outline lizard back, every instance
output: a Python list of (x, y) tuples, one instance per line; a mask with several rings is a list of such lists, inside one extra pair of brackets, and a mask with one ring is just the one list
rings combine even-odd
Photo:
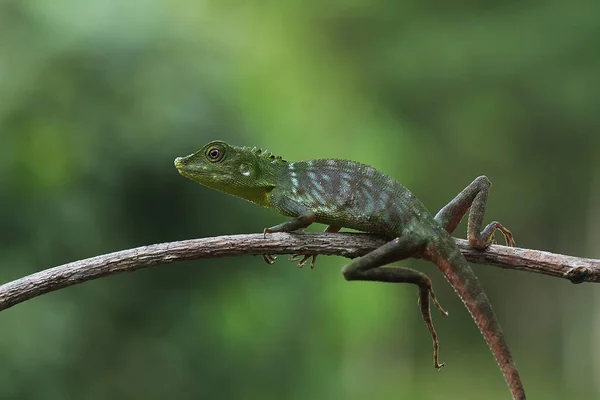
[(318, 159), (306, 161), (291, 162), (281, 170), (277, 180), (285, 188), (287, 196), (315, 212), (317, 222), (395, 237), (402, 230), (408, 228), (422, 220), (424, 214), (429, 214), (422, 202), (404, 186), (382, 172), (368, 165), (348, 160), (332, 159)]

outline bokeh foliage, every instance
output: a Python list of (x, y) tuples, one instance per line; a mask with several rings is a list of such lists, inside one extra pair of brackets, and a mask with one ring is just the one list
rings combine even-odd
[[(355, 159), (380, 168), (407, 185), (435, 211), (478, 175), (487, 174), (494, 183), (487, 218), (500, 220), (514, 231), (518, 245), (600, 258), (600, 143), (598, 109), (600, 102), (600, 9), (596, 1), (483, 1), (437, 2), (376, 0), (316, 1), (144, 1), (2, 0), (0, 8), (0, 277), (4, 282), (53, 265), (148, 243), (241, 232), (256, 232), (283, 219), (274, 213), (202, 188), (178, 176), (171, 162), (217, 137), (238, 144), (262, 146), (289, 159), (332, 157)], [(411, 260), (409, 264), (430, 273), (450, 318), (435, 317), (445, 369), (439, 373), (432, 368), (430, 339), (418, 313), (413, 287), (343, 282), (339, 270), (345, 259), (320, 257), (316, 271), (299, 270), (281, 258), (275, 266), (267, 266), (258, 256), (164, 266), (96, 281), (47, 295), (0, 313), (0, 399), (114, 398), (342, 399), (506, 399), (507, 393), (502, 377), (469, 316), (434, 267)], [(599, 398), (600, 289), (591, 285), (574, 286), (554, 279), (474, 266), (495, 304), (531, 399)]]

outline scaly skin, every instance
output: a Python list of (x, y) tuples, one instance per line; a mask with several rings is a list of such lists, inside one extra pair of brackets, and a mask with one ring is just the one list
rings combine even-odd
[[(265, 234), (273, 232), (289, 232), (304, 228), (315, 222), (328, 224), (327, 231), (336, 232), (342, 227), (383, 235), (391, 239), (388, 243), (344, 267), (342, 271), (346, 280), (357, 280), (416, 284), (419, 289), (420, 310), (432, 337), (434, 349), (434, 366), (440, 368), (444, 365), (438, 362), (438, 340), (430, 315), (430, 298), (442, 314), (447, 315), (436, 300), (429, 278), (425, 274), (408, 268), (384, 266), (391, 262), (417, 256), (435, 263), (458, 294), (471, 314), (497, 361), (514, 399), (526, 399), (519, 374), (503, 335), (502, 330), (482, 287), (452, 238), (451, 234), (469, 209), (468, 238), (473, 247), (484, 249), (493, 242), (495, 230), (501, 231), (508, 245), (515, 245), (511, 233), (498, 222), (492, 222), (481, 230), (490, 183), (486, 177), (479, 177), (466, 188), (434, 217), (427, 210), (420, 200), (401, 184), (370, 166), (347, 160), (328, 159), (288, 162), (260, 149), (232, 146), (220, 141), (212, 141), (192, 155), (175, 159), (175, 165), (182, 175), (202, 185), (234, 195), (268, 208), (272, 208), (292, 219), (264, 230)], [(315, 255), (308, 254), (303, 256), (299, 267), (312, 257), (311, 269), (314, 265)], [(267, 262), (274, 263), (274, 256), (264, 256)]]

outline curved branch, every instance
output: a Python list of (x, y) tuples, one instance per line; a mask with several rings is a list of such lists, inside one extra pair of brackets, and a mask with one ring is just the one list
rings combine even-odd
[[(264, 238), (262, 234), (248, 234), (213, 237), (150, 245), (111, 253), (73, 262), (41, 271), (0, 286), (0, 311), (40, 295), (90, 280), (123, 272), (128, 272), (159, 264), (167, 264), (179, 261), (240, 255), (285, 254), (301, 253), (335, 255), (351, 258), (361, 256), (385, 243), (385, 239), (374, 235), (355, 233), (273, 233)], [(542, 251), (493, 245), (481, 252), (469, 246), (467, 240), (455, 239), (468, 262), (493, 265), (503, 268), (533, 272), (568, 279), (573, 283), (592, 282), (600, 282), (600, 260), (588, 259), (556, 254)]]

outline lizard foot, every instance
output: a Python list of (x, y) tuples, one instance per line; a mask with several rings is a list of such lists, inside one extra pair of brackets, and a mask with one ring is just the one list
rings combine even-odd
[(302, 268), (305, 264), (308, 259), (312, 257), (312, 259), (310, 263), (310, 269), (314, 269), (316, 260), (317, 254), (310, 255), (294, 254), (288, 260), (293, 262), (297, 261), (300, 256), (302, 256), (302, 259), (298, 262), (297, 266), (298, 268)]
[(511, 232), (510, 231), (499, 224), (497, 228), (499, 230), (500, 230), (504, 237), (506, 244), (506, 246), (511, 247), (515, 247), (515, 241), (513, 236)]
[(481, 233), (469, 233), (468, 238), (470, 245), (479, 250), (484, 250), (491, 245), (497, 244), (495, 237), (495, 232), (500, 231), (504, 238), (506, 246), (511, 247), (515, 247), (515, 241), (513, 236), (511, 232), (501, 224), (498, 221), (494, 221), (489, 224), (486, 227)]
[(493, 244), (498, 244), (494, 237), (494, 232), (497, 230), (501, 232), (504, 238), (506, 246), (511, 247), (515, 247), (515, 241), (513, 236), (511, 232), (496, 220), (489, 225), (492, 229), (491, 234), (489, 241), (490, 245)]
[[(278, 257), (273, 255), (267, 254), (263, 254), (263, 258), (267, 264), (271, 265), (275, 263), (275, 261), (277, 258)], [(267, 233), (272, 233), (272, 230), (269, 228), (265, 227), (263, 231), (263, 238), (267, 239), (266, 238)]]

